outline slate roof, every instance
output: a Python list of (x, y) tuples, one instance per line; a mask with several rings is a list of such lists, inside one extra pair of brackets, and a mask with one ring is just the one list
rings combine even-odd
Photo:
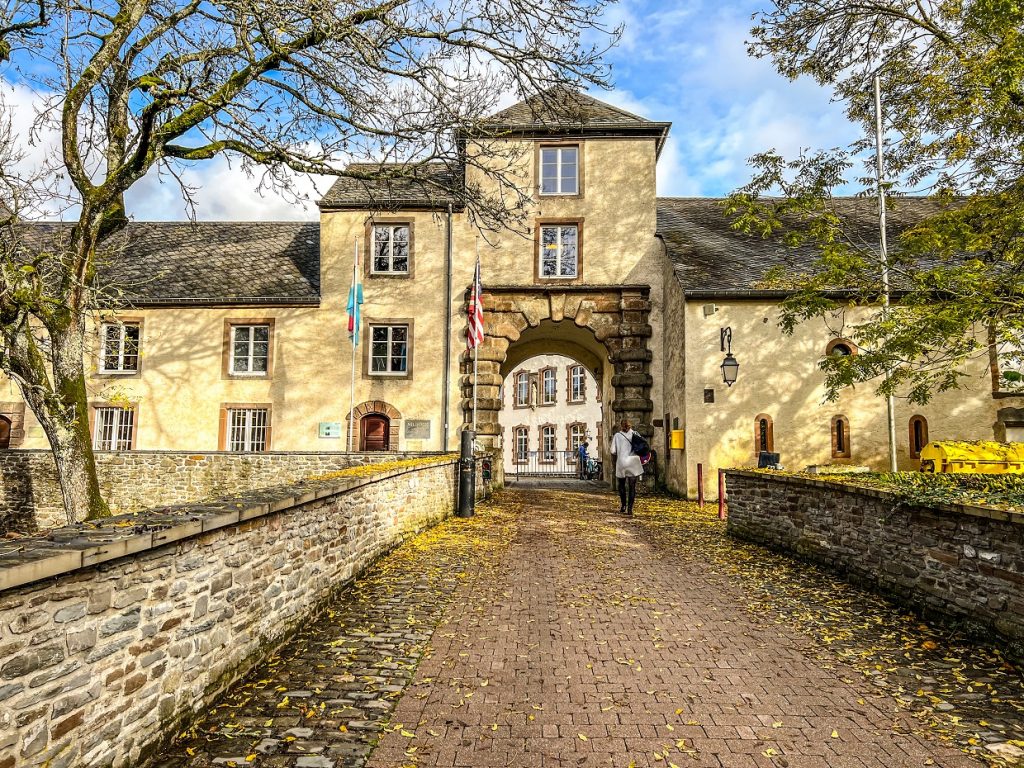
[[(117, 286), (124, 301), (135, 306), (184, 305), (249, 305), (253, 304), (314, 305), (319, 304), (320, 222), (146, 222), (133, 222), (111, 240), (118, 257), (98, 260), (98, 286)], [(63, 224), (33, 224), (30, 238), (53, 242)]]
[[(790, 248), (776, 238), (765, 239), (732, 230), (718, 198), (657, 198), (657, 230), (665, 244), (677, 278), (686, 294), (740, 294), (759, 291), (758, 283), (769, 269), (780, 265), (796, 273), (810, 269), (818, 254), (814, 247)], [(833, 201), (845, 223), (844, 232), (850, 243), (878, 251), (878, 222), (877, 203), (871, 198), (838, 198)], [(925, 198), (899, 198), (891, 202), (887, 217), (888, 243), (892, 246), (900, 232), (926, 217), (939, 213), (942, 209), (938, 203)]]
[(319, 203), (321, 209), (373, 208), (379, 210), (406, 208), (446, 209), (450, 202), (455, 209), (460, 209), (461, 201), (448, 190), (457, 189), (461, 183), (454, 172), (444, 163), (436, 162), (417, 166), (399, 163), (352, 163), (345, 170), (355, 174), (371, 174), (383, 172), (395, 175), (388, 179), (365, 179), (349, 176), (339, 176)]
[(528, 98), (495, 114), (483, 121), (484, 125), (495, 131), (505, 130), (522, 135), (590, 134), (605, 135), (649, 135), (657, 138), (657, 150), (659, 155), (672, 123), (652, 121), (565, 86), (555, 86)]

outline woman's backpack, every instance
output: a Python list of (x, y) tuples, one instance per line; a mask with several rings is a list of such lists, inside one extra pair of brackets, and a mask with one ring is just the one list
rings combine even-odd
[(647, 464), (651, 458), (651, 451), (650, 446), (645, 437), (638, 432), (634, 431), (631, 440), (631, 445), (632, 453), (639, 456), (642, 464)]

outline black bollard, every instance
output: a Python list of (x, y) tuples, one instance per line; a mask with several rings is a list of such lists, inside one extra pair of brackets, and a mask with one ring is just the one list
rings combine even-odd
[(461, 434), (461, 451), (459, 465), (459, 495), (456, 516), (462, 518), (467, 518), (474, 515), (475, 501), (475, 470), (474, 447), (475, 433), (471, 430), (464, 430)]

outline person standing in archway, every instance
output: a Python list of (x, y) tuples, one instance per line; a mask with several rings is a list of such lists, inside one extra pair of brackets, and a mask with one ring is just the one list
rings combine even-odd
[(632, 440), (634, 434), (630, 422), (624, 418), (621, 422), (621, 430), (612, 437), (611, 453), (615, 458), (615, 472), (620, 501), (620, 514), (632, 515), (636, 492), (636, 488), (639, 477), (643, 475), (643, 465), (640, 457), (633, 452)]

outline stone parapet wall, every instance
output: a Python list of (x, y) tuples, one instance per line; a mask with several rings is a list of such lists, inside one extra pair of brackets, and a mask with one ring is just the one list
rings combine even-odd
[[(129, 513), (153, 507), (187, 503), (233, 493), (280, 485), (353, 466), (396, 459), (394, 453), (342, 453), (271, 452), (261, 453), (131, 451), (96, 453), (101, 492), (115, 514)], [(0, 451), (0, 535), (13, 531), (25, 532), (64, 525), (66, 520), (51, 453), (43, 450)], [(438, 454), (405, 453), (402, 458)]]
[(0, 768), (94, 768), (137, 765), (168, 735), (262, 658), (336, 589), (405, 537), (446, 517), (455, 505), (456, 461), (446, 457), (389, 462), (378, 471), (349, 469), (350, 476), (292, 485), (185, 507), (172, 514), (151, 512), (58, 531), (48, 537), (0, 544)]
[(758, 472), (728, 471), (728, 531), (733, 535), (797, 554), (845, 575), (852, 581), (890, 595), (915, 608), (963, 622), (969, 629), (999, 633), (1016, 657), (1024, 658), (1024, 515), (990, 508), (958, 505), (907, 506), (893, 493), (824, 481)]

